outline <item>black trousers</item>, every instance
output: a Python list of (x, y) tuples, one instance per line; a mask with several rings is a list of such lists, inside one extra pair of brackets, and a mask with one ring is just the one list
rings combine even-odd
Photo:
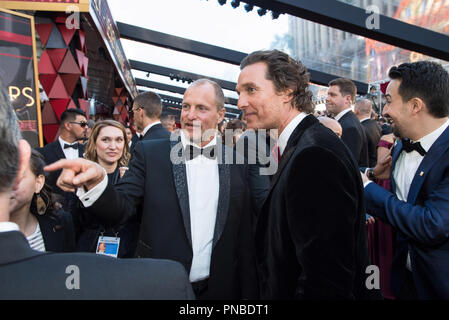
[(207, 300), (208, 298), (208, 278), (202, 280), (194, 282), (191, 283), (192, 287), (193, 290), (197, 300)]
[(408, 270), (406, 270), (403, 283), (398, 296), (397, 297), (398, 300), (418, 300), (418, 296), (416, 288), (414, 282), (412, 272)]

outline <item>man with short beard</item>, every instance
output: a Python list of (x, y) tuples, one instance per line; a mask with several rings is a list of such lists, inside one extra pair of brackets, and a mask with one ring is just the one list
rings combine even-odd
[(247, 121), (248, 128), (277, 130), (279, 137), (274, 151), (279, 162), (277, 171), (271, 181), (271, 185), (258, 217), (256, 229), (256, 251), (261, 297), (267, 299), (366, 299), (376, 295), (376, 290), (369, 292), (365, 284), (366, 276), (365, 271), (368, 264), (362, 182), (358, 168), (349, 150), (335, 134), (323, 126), (313, 115), (312, 94), (308, 88), (309, 75), (305, 67), (284, 53), (277, 50), (253, 52), (241, 62), (241, 71), (236, 89), (239, 95), (238, 105)]
[(396, 297), (400, 299), (449, 299), (449, 140), (449, 74), (441, 65), (427, 60), (413, 63), (405, 63), (390, 69), (388, 76), (392, 79), (387, 88), (386, 97), (387, 102), (383, 110), (383, 116), (391, 118), (394, 135), (403, 138), (393, 149), (392, 155), (374, 168), (366, 170), (371, 180), (391, 178), (391, 191), (386, 190), (368, 180), (367, 176), (361, 174), (365, 184), (365, 196), (368, 213), (385, 221), (394, 227), (397, 232), (395, 255), (392, 267), (391, 288)]

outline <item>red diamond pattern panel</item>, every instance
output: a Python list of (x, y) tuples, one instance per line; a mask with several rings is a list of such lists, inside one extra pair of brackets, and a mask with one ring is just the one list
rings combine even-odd
[(57, 116), (59, 121), (60, 121), (60, 117), (63, 112), (65, 111), (70, 100), (71, 99), (50, 99), (50, 103), (52, 107), (55, 112), (56, 116)]
[(59, 124), (46, 124), (48, 125), (43, 125), (43, 131), (44, 137), (47, 143), (53, 142), (57, 133), (59, 128)]

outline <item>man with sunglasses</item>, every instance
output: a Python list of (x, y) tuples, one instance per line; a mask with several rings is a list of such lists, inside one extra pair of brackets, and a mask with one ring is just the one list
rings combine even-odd
[[(60, 118), (59, 137), (54, 141), (37, 150), (44, 156), (47, 165), (62, 159), (75, 159), (79, 157), (83, 157), (84, 151), (84, 145), (78, 143), (78, 141), (86, 138), (87, 134), (87, 121), (85, 113), (79, 109), (67, 109), (62, 113)], [(47, 182), (52, 188), (54, 194), (62, 196), (60, 197), (57, 196), (57, 200), (64, 208), (68, 209), (70, 206), (70, 202), (74, 199), (73, 195), (70, 195), (55, 185), (60, 172), (51, 172), (47, 178)]]

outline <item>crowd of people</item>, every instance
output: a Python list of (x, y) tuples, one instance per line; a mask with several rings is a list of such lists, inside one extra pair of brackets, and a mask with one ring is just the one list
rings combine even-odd
[[(242, 118), (225, 122), (224, 93), (216, 82), (206, 79), (195, 80), (184, 92), (179, 129), (173, 115), (163, 115), (161, 98), (154, 92), (141, 93), (134, 100), (132, 108), (134, 127), (111, 120), (91, 121), (78, 109), (67, 109), (61, 116), (58, 137), (43, 148), (32, 150), (20, 136), (16, 119), (4, 95), (0, 94), (0, 298), (97, 299), (197, 299), (201, 300), (282, 299), (347, 299), (366, 300), (389, 299), (449, 299), (449, 163), (445, 160), (449, 149), (449, 74), (437, 63), (425, 61), (405, 64), (390, 68), (385, 107), (381, 110), (368, 96), (360, 97), (352, 80), (341, 78), (330, 81), (325, 112), (316, 112), (309, 86), (309, 75), (304, 65), (278, 50), (252, 52), (242, 61), (236, 89)], [(77, 266), (84, 281), (75, 289), (67, 287), (67, 266)], [(371, 264), (380, 269), (379, 285), (367, 286)]]

